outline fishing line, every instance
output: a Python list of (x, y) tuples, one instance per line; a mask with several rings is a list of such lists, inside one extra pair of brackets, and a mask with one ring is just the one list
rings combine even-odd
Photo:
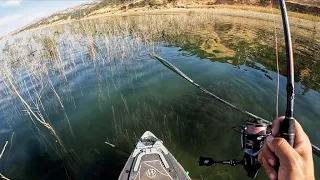
[(276, 98), (276, 118), (279, 117), (279, 94), (280, 84), (280, 80), (279, 63), (279, 59), (278, 42), (277, 30), (275, 16), (273, 9), (273, 5), (272, 0), (270, 0), (270, 5), (271, 11), (273, 18), (274, 30), (275, 46), (276, 60), (277, 76), (277, 81)]

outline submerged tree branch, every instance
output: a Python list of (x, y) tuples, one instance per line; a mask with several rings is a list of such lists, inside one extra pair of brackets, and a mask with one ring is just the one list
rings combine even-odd
[(12, 89), (19, 98), (20, 100), (25, 106), (28, 110), (36, 119), (38, 121), (47, 128), (49, 129), (52, 134), (56, 136), (56, 132), (53, 129), (50, 124), (46, 122), (43, 118), (39, 117), (34, 112), (29, 105), (21, 96), (17, 90), (10, 77), (7, 77), (8, 80), (12, 88)]
[[(2, 150), (0, 155), (0, 159), (1, 159), (4, 152), (8, 143), (8, 142), (7, 140)], [(0, 178), (6, 180), (11, 180), (9, 179), (2, 174), (0, 172)]]
[(4, 175), (0, 173), (0, 178), (6, 180), (10, 180), (10, 179), (4, 176)]
[(8, 143), (8, 142), (7, 140), (2, 150), (0, 155), (0, 159), (1, 159), (4, 152)]

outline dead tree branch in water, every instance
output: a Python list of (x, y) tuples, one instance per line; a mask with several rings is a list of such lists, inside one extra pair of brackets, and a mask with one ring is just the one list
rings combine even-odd
[[(1, 159), (4, 152), (8, 143), (8, 142), (7, 140), (2, 150), (0, 155), (0, 159)], [(0, 178), (6, 180), (11, 180), (9, 179), (2, 174), (0, 172)]]

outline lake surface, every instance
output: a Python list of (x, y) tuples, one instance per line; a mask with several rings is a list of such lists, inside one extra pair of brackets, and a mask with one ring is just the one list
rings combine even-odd
[[(130, 17), (84, 21), (22, 35), (19, 39), (2, 42), (2, 50), (1, 87), (0, 145), (9, 142), (0, 164), (0, 172), (11, 179), (117, 179), (127, 159), (126, 154), (105, 144), (105, 142), (112, 143), (130, 153), (138, 139), (147, 129), (163, 140), (165, 145), (190, 174), (192, 179), (246, 179), (246, 174), (241, 166), (215, 165), (211, 167), (198, 167), (197, 160), (199, 156), (209, 156), (216, 160), (233, 159), (240, 159), (244, 156), (240, 144), (240, 135), (232, 130), (233, 126), (241, 125), (249, 118), (209, 97), (177, 75), (149, 56), (149, 52), (154, 52), (170, 62), (199, 84), (218, 96), (244, 109), (271, 121), (276, 117), (276, 97), (277, 81), (274, 30), (273, 22), (236, 17), (189, 14), (178, 15)], [(296, 84), (295, 115), (315, 145), (320, 146), (320, 93), (320, 64), (320, 45), (319, 30), (294, 26), (292, 31), (296, 72)], [(277, 36), (279, 40), (280, 83), (279, 114), (284, 114), (286, 98), (285, 56), (281, 26), (277, 22)], [(45, 119), (54, 129), (61, 143), (26, 109), (8, 81), (10, 78), (18, 92), (40, 119)], [(315, 157), (315, 166), (316, 176), (320, 177), (320, 159)], [(268, 179), (262, 168), (257, 179)]]

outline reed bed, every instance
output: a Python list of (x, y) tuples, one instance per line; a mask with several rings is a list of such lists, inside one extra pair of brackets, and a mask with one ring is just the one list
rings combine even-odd
[[(139, 76), (135, 70), (130, 68), (133, 63), (137, 66), (143, 67), (143, 63), (134, 59), (144, 53), (157, 51), (157, 47), (164, 42), (175, 43), (179, 41), (188, 41), (184, 39), (176, 39), (172, 37), (179, 37), (186, 33), (205, 28), (212, 25), (208, 20), (213, 16), (209, 14), (194, 16), (185, 14), (177, 16), (171, 15), (149, 15), (134, 17), (123, 17), (95, 20), (81, 21), (36, 32), (6, 42), (2, 48), (0, 59), (1, 65), (0, 69), (1, 83), (0, 95), (5, 106), (0, 107), (7, 126), (13, 128), (23, 123), (20, 119), (24, 116), (29, 116), (27, 123), (37, 138), (47, 148), (51, 148), (64, 162), (64, 166), (71, 166), (76, 172), (76, 168), (72, 164), (72, 160), (77, 154), (66, 147), (55, 127), (56, 122), (51, 121), (50, 114), (63, 114), (63, 120), (69, 130), (69, 137), (77, 137), (64, 104), (73, 104), (76, 109), (76, 103), (72, 95), (72, 89), (77, 86), (81, 92), (81, 84), (74, 84), (80, 74), (79, 69), (85, 69), (84, 73), (92, 69), (95, 73), (99, 96), (99, 104), (105, 103), (111, 98), (109, 91), (116, 91), (128, 84), (134, 92), (134, 82)], [(128, 117), (132, 118), (125, 121), (129, 124), (134, 123), (135, 128), (141, 125), (136, 121), (143, 112), (130, 110), (126, 103), (125, 97), (120, 95), (125, 107), (125, 113), (120, 112), (116, 109), (112, 109), (114, 114), (114, 128), (117, 135), (125, 134), (129, 137), (128, 133), (123, 129), (125, 125), (118, 118)], [(164, 132), (169, 136), (162, 135), (164, 140), (171, 140), (170, 130)], [(125, 82), (120, 81), (122, 74), (127, 78)], [(153, 118), (155, 112), (146, 109)], [(168, 122), (165, 115), (163, 121), (164, 125)], [(142, 109), (147, 107), (138, 105)]]

